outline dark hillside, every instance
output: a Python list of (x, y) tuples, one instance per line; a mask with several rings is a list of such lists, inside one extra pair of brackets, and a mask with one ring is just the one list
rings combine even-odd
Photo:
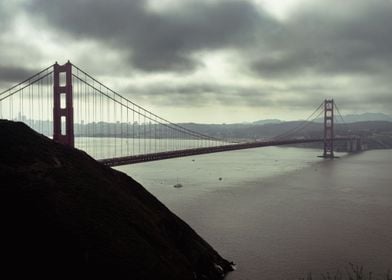
[(176, 216), (139, 184), (124, 174), (102, 165), (83, 152), (57, 144), (45, 137), (34, 132), (24, 124), (0, 120), (0, 214), (1, 228), (0, 241), (2, 268), (16, 267), (14, 274), (26, 273), (32, 277), (50, 275), (54, 279), (65, 274), (76, 280), (82, 273), (88, 276), (104, 276), (108, 279), (221, 279), (223, 274), (222, 269), (226, 273), (231, 267), (227, 261), (223, 259), (185, 223)]

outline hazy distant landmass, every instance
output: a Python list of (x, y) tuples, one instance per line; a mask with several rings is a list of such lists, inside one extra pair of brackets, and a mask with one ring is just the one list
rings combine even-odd
[[(195, 131), (217, 138), (236, 141), (246, 141), (265, 140), (278, 137), (289, 138), (319, 138), (323, 137), (323, 119), (317, 119), (313, 122), (309, 122), (301, 120), (293, 121), (286, 121), (275, 119), (267, 119), (246, 123), (220, 124), (178, 123), (183, 127)], [(335, 135), (339, 136), (356, 135), (365, 138), (368, 144), (368, 149), (387, 149), (392, 148), (392, 117), (388, 115), (380, 113), (365, 113), (363, 114), (343, 116), (345, 122), (336, 116), (335, 123)], [(97, 122), (95, 123), (75, 123), (75, 135), (78, 137), (82, 136), (99, 137), (150, 138), (156, 138), (157, 132), (161, 138), (171, 138), (176, 136), (170, 135), (170, 131), (160, 124), (144, 123), (118, 123)], [(48, 121), (43, 122), (24, 120), (30, 126), (35, 129), (43, 132), (43, 134), (50, 136), (51, 134), (52, 123)]]
[[(367, 112), (367, 113), (358, 114), (354, 114), (344, 115), (343, 118), (346, 123), (360, 122), (373, 121), (387, 121), (392, 122), (392, 116), (381, 113), (371, 113)], [(322, 117), (316, 120), (319, 121), (323, 121)]]
[(272, 124), (281, 123), (282, 121), (278, 119), (264, 119), (266, 120), (262, 120), (254, 121), (253, 124), (261, 125), (268, 124)]
[[(379, 113), (365, 112), (367, 113), (355, 114), (342, 115), (343, 118), (346, 123), (360, 122), (373, 121), (387, 121), (392, 122), (392, 116), (383, 113)], [(278, 123), (285, 122), (284, 120), (276, 119), (263, 119), (265, 120), (260, 120), (252, 122), (253, 123), (245, 122), (242, 124), (269, 124), (273, 123), (274, 124)], [(323, 118), (322, 117), (314, 120), (316, 122), (323, 122)], [(336, 122), (341, 122), (343, 121), (339, 118), (341, 117), (336, 117)]]
[[(233, 124), (219, 125), (197, 124), (181, 124), (187, 128), (220, 138), (243, 141), (266, 140), (281, 136), (283, 138), (323, 138), (323, 124), (318, 122), (290, 121), (290, 122), (271, 123), (262, 125), (246, 124)], [(335, 125), (335, 136), (341, 136), (354, 135), (363, 137), (368, 144), (368, 149), (388, 149), (392, 148), (392, 122), (384, 121), (365, 121), (359, 122)], [(301, 127), (303, 129), (296, 130), (297, 127)]]
[[(304, 138), (323, 138), (323, 119), (319, 118), (313, 122), (309, 122), (301, 120), (295, 121), (285, 121), (277, 119), (268, 119), (255, 121), (251, 123), (227, 124), (199, 124), (191, 123), (181, 124), (187, 128), (220, 138), (229, 139), (236, 139), (240, 141), (269, 139), (277, 137)], [(362, 114), (353, 114), (343, 116), (343, 120), (337, 117), (335, 120), (335, 132), (336, 136), (355, 135), (365, 138), (369, 149), (387, 149), (392, 148), (392, 116), (381, 113), (364, 113)], [(311, 144), (311, 146), (316, 146), (321, 144)], [(295, 129), (300, 126), (299, 130)]]

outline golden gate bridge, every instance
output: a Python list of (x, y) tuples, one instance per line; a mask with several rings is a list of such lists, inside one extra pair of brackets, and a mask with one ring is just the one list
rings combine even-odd
[[(100, 82), (86, 72), (69, 62), (63, 65), (56, 63), (46, 68), (25, 80), (0, 93), (0, 118), (24, 122), (38, 132), (52, 138), (56, 142), (83, 150), (105, 165), (113, 166), (158, 160), (195, 155), (261, 147), (319, 142), (323, 143), (323, 158), (334, 158), (334, 141), (346, 141), (348, 151), (356, 151), (362, 148), (362, 138), (355, 136), (336, 136), (334, 132), (335, 113), (344, 122), (342, 115), (333, 99), (324, 100), (304, 122), (284, 133), (267, 140), (257, 141), (241, 141), (226, 139), (222, 139), (192, 130), (184, 126), (170, 121), (133, 102)], [(322, 115), (324, 120), (324, 137), (299, 139), (292, 137)]]

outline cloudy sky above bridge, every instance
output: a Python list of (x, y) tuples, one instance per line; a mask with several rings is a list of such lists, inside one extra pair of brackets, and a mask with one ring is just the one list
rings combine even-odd
[(392, 114), (392, 0), (279, 0), (49, 0), (1, 0), (0, 8), (0, 88), (4, 88), (55, 62), (65, 63), (68, 59), (120, 93), (126, 95), (138, 104), (174, 121), (186, 121), (226, 123), (258, 120), (267, 118), (292, 119), (306, 118), (323, 99), (333, 97), (344, 113), (379, 112)]

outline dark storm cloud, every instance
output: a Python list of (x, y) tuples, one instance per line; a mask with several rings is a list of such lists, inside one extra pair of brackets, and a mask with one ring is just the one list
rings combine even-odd
[(16, 83), (24, 80), (30, 77), (40, 70), (36, 69), (36, 70), (12, 66), (0, 65), (0, 82), (3, 83)]
[[(170, 106), (201, 106), (208, 104), (232, 105), (305, 108), (309, 108), (323, 99), (334, 96), (345, 108), (367, 105), (370, 111), (381, 103), (391, 113), (392, 103), (391, 93), (392, 83), (392, 38), (390, 28), (392, 24), (392, 2), (388, 0), (332, 0), (310, 1), (300, 7), (283, 20), (279, 20), (257, 8), (250, 1), (234, 0), (211, 1), (203, 0), (178, 1), (178, 4), (158, 12), (148, 8), (145, 0), (31, 0), (23, 7), (31, 20), (46, 21), (45, 32), (55, 33), (59, 44), (63, 43), (61, 39), (63, 35), (69, 42), (86, 40), (97, 44), (95, 51), (85, 55), (86, 61), (95, 60), (99, 63), (85, 63), (94, 66), (93, 74), (100, 73), (128, 76), (140, 73), (134, 69), (152, 72), (176, 72), (185, 76), (203, 63), (197, 56), (198, 51), (231, 50), (237, 55), (230, 66), (241, 70), (240, 76), (250, 75), (248, 87), (225, 85), (224, 77), (218, 84), (198, 81), (179, 83), (177, 79), (151, 86), (148, 73), (141, 88), (132, 88), (134, 94), (160, 104)], [(112, 52), (120, 57), (110, 68), (100, 64), (98, 55)], [(257, 84), (257, 78), (277, 86), (264, 87)], [(0, 22), (10, 22), (9, 11)], [(0, 10), (0, 16), (5, 12)]]
[(194, 83), (179, 84), (175, 85), (171, 84), (152, 84), (141, 87), (137, 87), (131, 86), (123, 91), (126, 92), (130, 95), (153, 100), (153, 103), (166, 106), (211, 106), (211, 103), (226, 106), (235, 104), (242, 107), (244, 105), (252, 107), (263, 105), (264, 106), (272, 104), (274, 95), (270, 89), (262, 89), (252, 86), (229, 86), (220, 84), (208, 83), (204, 83), (192, 82)]
[(392, 2), (380, 0), (372, 1), (347, 1), (352, 5), (342, 5), (333, 0), (331, 0), (329, 5), (319, 6), (312, 6), (312, 9), (302, 9), (282, 25), (280, 32), (266, 42), (271, 52), (269, 56), (260, 56), (253, 65), (254, 70), (264, 76), (279, 78), (283, 78), (294, 75), (312, 74), (319, 75), (325, 74), (330, 75), (351, 74), (360, 75), (367, 74), (371, 75), (386, 71), (390, 74), (390, 66), (392, 62), (392, 34), (390, 30), (392, 23)]
[(34, 0), (30, 6), (30, 10), (43, 15), (50, 23), (75, 36), (103, 41), (109, 45), (129, 51), (129, 57), (135, 67), (148, 71), (183, 71), (192, 70), (200, 63), (191, 56), (195, 51), (237, 47), (245, 46), (254, 41), (254, 35), (258, 29), (274, 24), (272, 18), (266, 15), (261, 15), (250, 2), (246, 1), (231, 0), (218, 2), (196, 1), (187, 1), (185, 5), (179, 5), (168, 11), (159, 13), (151, 11), (146, 5), (147, 1), (141, 0), (119, 0), (113, 1), (99, 0), (71, 1), (55, 0)]
[[(0, 1), (0, 91), (11, 85), (21, 81), (31, 76), (41, 69), (36, 69), (34, 70), (23, 66), (22, 60), (25, 61), (25, 57), (29, 59), (28, 63), (39, 57), (39, 52), (27, 42), (17, 42), (13, 41), (13, 29), (15, 26), (15, 21), (20, 13), (20, 6), (18, 1)], [(22, 66), (14, 66), (18, 64), (22, 65)]]
[(248, 63), (255, 72), (270, 78), (284, 78), (306, 74), (319, 75), (366, 74), (388, 69), (392, 59), (392, 36), (389, 28), (392, 24), (392, 5), (390, 1), (378, 0), (373, 1), (349, 0), (344, 5), (335, 0), (326, 1), (303, 7), (285, 21), (277, 21), (247, 1), (232, 0), (226, 1), (187, 1), (160, 13), (149, 10), (144, 0), (118, 0), (114, 1), (94, 0), (77, 1), (47, 0), (33, 0), (30, 5), (30, 10), (42, 15), (59, 29), (79, 38), (90, 38), (126, 52), (134, 67), (147, 71), (185, 71), (192, 70), (202, 63), (192, 56), (196, 51), (234, 48), (239, 50), (238, 54)]
[[(306, 109), (316, 107), (320, 104), (323, 98), (319, 96), (327, 96), (332, 88), (315, 83), (317, 84), (297, 85), (286, 87), (251, 85), (243, 86), (227, 85), (210, 82), (191, 82), (193, 83), (175, 84), (164, 84), (160, 83), (141, 86), (131, 86), (121, 91), (139, 100), (148, 100), (156, 105), (173, 107), (171, 106), (215, 106), (212, 104), (223, 106), (245, 106), (250, 108), (281, 107), (289, 106), (290, 108), (301, 109)], [(335, 91), (341, 89), (332, 87)]]

